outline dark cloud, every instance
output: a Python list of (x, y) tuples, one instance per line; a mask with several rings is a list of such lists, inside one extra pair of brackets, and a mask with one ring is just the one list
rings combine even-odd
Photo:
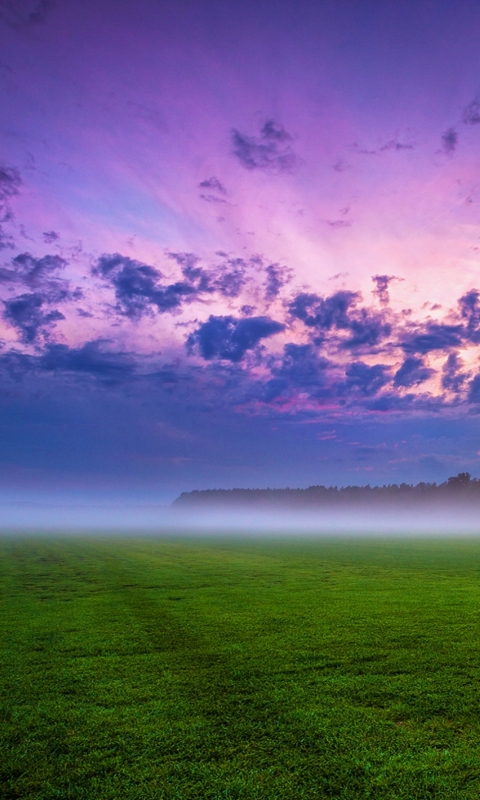
[(444, 133), (441, 140), (442, 142), (442, 149), (445, 154), (449, 155), (453, 154), (457, 146), (458, 140), (458, 135), (457, 131), (453, 128), (448, 128)]
[(49, 310), (45, 308), (45, 299), (42, 295), (34, 293), (23, 295), (4, 301), (4, 319), (18, 331), (22, 342), (29, 344), (36, 342), (41, 335), (46, 337), (57, 321), (65, 319), (64, 315), (56, 309)]
[(464, 110), (463, 115), (463, 123), (470, 125), (475, 125), (480, 123), (480, 102), (478, 99), (474, 99)]
[(361, 298), (361, 294), (357, 292), (345, 291), (339, 291), (328, 297), (324, 298), (314, 294), (302, 293), (298, 295), (289, 306), (289, 310), (292, 316), (301, 320), (309, 327), (315, 328), (320, 334), (317, 341), (321, 341), (323, 333), (332, 329), (350, 331), (351, 336), (338, 342), (344, 347), (353, 348), (366, 345), (375, 346), (386, 336), (390, 335), (391, 327), (382, 315), (365, 308), (359, 308), (358, 303)]
[(219, 180), (219, 179), (214, 176), (210, 178), (204, 180), (199, 183), (199, 188), (204, 189), (225, 195), (228, 193), (225, 188)]
[(280, 124), (272, 120), (267, 120), (262, 128), (259, 137), (248, 136), (235, 129), (232, 130), (232, 135), (233, 152), (240, 162), (246, 169), (253, 170), (258, 169), (274, 173), (291, 172), (298, 166), (298, 159), (291, 148), (292, 138)]
[(455, 352), (449, 353), (449, 355), (442, 369), (442, 387), (448, 391), (459, 393), (462, 389), (467, 376), (461, 372), (463, 365), (462, 361)]
[(371, 411), (381, 412), (412, 411), (415, 407), (416, 396), (411, 393), (401, 396), (392, 392), (384, 394), (380, 397), (374, 398), (366, 404), (366, 408)]
[(200, 198), (206, 202), (210, 203), (219, 204), (227, 204), (227, 200), (224, 198), (217, 195), (200, 193)]
[(258, 387), (258, 398), (267, 404), (281, 398), (286, 399), (299, 392), (307, 392), (309, 396), (317, 398), (324, 397), (332, 393), (332, 381), (328, 379), (328, 370), (332, 365), (330, 361), (318, 355), (316, 348), (310, 344), (302, 345), (288, 343), (284, 347), (281, 363), (272, 368), (272, 378)]
[(403, 364), (395, 374), (394, 381), (395, 386), (408, 388), (419, 384), (425, 381), (433, 375), (435, 371), (425, 366), (422, 358), (410, 356), (406, 358)]
[(469, 402), (475, 404), (480, 404), (480, 374), (477, 374), (473, 379), (470, 384), (469, 388), (468, 397)]
[(214, 176), (204, 180), (199, 183), (199, 188), (201, 189), (200, 198), (208, 202), (215, 203), (227, 203), (225, 196), (227, 195), (227, 191), (219, 179)]
[(358, 310), (355, 314), (350, 316), (348, 327), (352, 335), (342, 343), (344, 347), (355, 348), (365, 346), (375, 347), (379, 342), (390, 334), (391, 330), (390, 324), (384, 320), (383, 316), (363, 308)]
[(476, 344), (480, 342), (480, 294), (478, 290), (472, 289), (460, 298), (458, 302), (459, 309), (462, 320), (466, 323), (466, 338)]
[[(46, 342), (42, 353), (31, 355), (13, 351), (0, 354), (0, 372), (17, 382), (29, 375), (34, 378), (42, 373), (52, 373), (60, 379), (64, 376), (88, 377), (102, 384), (116, 384), (139, 377), (138, 372), (139, 357), (135, 358), (132, 354), (108, 349), (109, 341), (101, 339), (86, 342), (78, 347), (70, 347), (64, 344)], [(153, 377), (158, 377), (156, 372)]]
[(0, 0), (0, 19), (13, 29), (19, 30), (44, 23), (46, 20), (49, 12), (54, 4), (48, 0)]
[(345, 372), (345, 377), (344, 388), (347, 394), (355, 391), (366, 397), (370, 397), (374, 396), (391, 380), (390, 375), (390, 369), (387, 365), (378, 364), (370, 366), (361, 361), (356, 361), (349, 365)]
[(337, 229), (348, 228), (352, 226), (352, 220), (338, 219), (336, 220), (325, 220), (325, 222), (331, 229), (335, 230)]
[(52, 230), (51, 231), (47, 231), (43, 233), (43, 238), (45, 242), (45, 243), (50, 244), (56, 241), (60, 238), (59, 234)]
[(394, 280), (396, 280), (395, 276), (383, 275), (376, 275), (372, 276), (372, 280), (375, 284), (376, 288), (372, 293), (377, 296), (381, 305), (385, 307), (389, 304), (389, 293), (388, 288), (390, 283)]
[(4, 165), (0, 165), (0, 223), (10, 222), (13, 218), (13, 214), (10, 205), (11, 198), (19, 194), (22, 181), (20, 173), (18, 169)]
[(0, 354), (0, 372), (3, 386), (5, 386), (8, 377), (18, 383), (30, 372), (34, 369), (37, 359), (33, 356), (16, 351), (8, 351)]
[(324, 299), (314, 293), (299, 293), (289, 305), (289, 311), (292, 316), (301, 320), (306, 326), (322, 330), (329, 330), (333, 327), (345, 329), (349, 327), (349, 310), (353, 307), (360, 297), (359, 292), (340, 291)]
[(248, 350), (252, 349), (263, 339), (286, 329), (284, 325), (267, 317), (251, 317), (240, 319), (229, 316), (212, 316), (188, 337), (187, 344), (189, 350), (197, 350), (205, 360), (220, 359), (236, 362), (240, 361)]
[(464, 330), (462, 325), (449, 325), (440, 323), (428, 322), (423, 330), (420, 332), (413, 333), (402, 341), (401, 345), (405, 352), (416, 353), (426, 353), (436, 350), (443, 350), (458, 347), (461, 343), (464, 337)]
[(22, 184), (21, 174), (17, 168), (4, 165), (0, 165), (0, 200), (5, 200), (5, 199), (19, 194), (20, 187)]
[(169, 257), (177, 263), (181, 268), (182, 273), (185, 280), (190, 285), (194, 287), (197, 293), (211, 293), (215, 291), (213, 284), (213, 278), (210, 271), (199, 265), (199, 258), (191, 253), (170, 253)]
[(292, 278), (292, 272), (289, 268), (280, 266), (279, 264), (271, 264), (266, 267), (265, 271), (267, 276), (265, 284), (265, 298), (268, 303), (272, 302), (278, 295), (281, 290)]
[(200, 194), (200, 198), (208, 202), (219, 203), (227, 203), (225, 197), (227, 194), (227, 190), (219, 180), (219, 179), (214, 176), (204, 180), (199, 183), (199, 188), (202, 190)]
[(29, 253), (25, 252), (18, 255), (12, 261), (12, 273), (16, 280), (22, 280), (28, 285), (34, 287), (43, 285), (55, 275), (59, 272), (65, 269), (68, 264), (66, 260), (57, 255), (46, 255), (40, 258), (36, 258)]
[(356, 141), (352, 146), (352, 150), (361, 155), (376, 155), (383, 152), (394, 151), (398, 152), (408, 150), (413, 150), (415, 145), (399, 141), (394, 138), (375, 148), (369, 149), (360, 147)]
[(410, 143), (406, 143), (395, 140), (390, 140), (379, 148), (379, 152), (383, 152), (391, 150), (398, 151), (410, 150), (414, 149), (414, 145)]
[(15, 245), (15, 242), (12, 236), (5, 231), (0, 224), (0, 250), (7, 249), (14, 249)]
[(223, 259), (217, 264), (206, 268), (199, 266), (199, 259), (191, 253), (171, 253), (170, 255), (181, 267), (184, 278), (194, 288), (197, 293), (212, 293), (217, 292), (224, 297), (235, 298), (239, 296), (247, 281), (246, 273), (250, 263), (241, 258), (230, 258), (224, 253), (217, 254)]
[(354, 361), (345, 368), (318, 354), (317, 350), (312, 344), (302, 345), (288, 343), (284, 348), (282, 361), (272, 367), (272, 378), (260, 386), (257, 397), (265, 403), (291, 402), (295, 397), (301, 401), (305, 397), (318, 401), (322, 406), (326, 403), (343, 406), (347, 403), (352, 405), (361, 404), (368, 398), (374, 398), (391, 380), (391, 368), (383, 364), (370, 366), (362, 361)]
[(135, 364), (130, 354), (105, 350), (105, 340), (95, 340), (87, 342), (78, 348), (72, 348), (62, 344), (48, 344), (43, 355), (38, 360), (37, 364), (39, 368), (49, 371), (82, 374), (87, 374), (109, 383), (121, 381), (131, 376), (135, 371)]
[(163, 285), (159, 282), (162, 276), (160, 272), (150, 266), (117, 253), (108, 255), (102, 255), (93, 269), (93, 274), (102, 277), (113, 286), (117, 302), (117, 311), (133, 319), (137, 319), (154, 309), (161, 313), (174, 311), (180, 308), (183, 303), (193, 300), (197, 293), (196, 289), (189, 283), (180, 281), (169, 285)]
[(257, 293), (260, 281), (265, 277), (263, 283), (264, 297), (267, 304), (271, 303), (279, 294), (281, 290), (292, 278), (292, 270), (277, 263), (265, 265), (261, 257), (256, 255), (247, 260), (242, 258), (232, 257), (223, 252), (217, 252), (218, 261), (205, 267), (201, 265), (199, 258), (191, 253), (169, 253), (169, 257), (180, 266), (184, 280), (193, 287), (198, 294), (217, 293), (226, 298), (234, 299), (240, 296), (247, 284)]
[(235, 298), (239, 296), (246, 282), (246, 274), (247, 264), (242, 258), (229, 258), (212, 271), (211, 284), (212, 288), (225, 297)]
[(78, 287), (72, 290), (69, 281), (58, 276), (58, 273), (65, 269), (68, 264), (66, 260), (57, 255), (47, 255), (37, 259), (29, 253), (22, 253), (12, 259), (10, 268), (0, 268), (0, 284), (22, 284), (30, 290), (34, 290), (35, 297), (42, 300), (43, 304), (59, 303), (80, 299), (83, 295), (82, 290)]

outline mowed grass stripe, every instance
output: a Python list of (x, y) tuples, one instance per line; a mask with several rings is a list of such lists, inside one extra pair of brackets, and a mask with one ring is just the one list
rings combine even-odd
[(480, 672), (480, 543), (476, 541), (281, 541), (113, 539), (4, 539), (0, 541), (1, 561), (2, 709), (0, 795), (7, 798), (460, 798), (478, 798), (480, 791), (480, 722), (478, 692)]

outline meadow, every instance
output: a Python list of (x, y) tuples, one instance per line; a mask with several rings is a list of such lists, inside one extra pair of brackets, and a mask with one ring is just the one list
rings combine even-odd
[(59, 537), (46, 538), (6, 537), (0, 539), (1, 575), (1, 666), (0, 797), (7, 799), (97, 798), (101, 800), (256, 800), (349, 799), (479, 798), (480, 787), (480, 541), (472, 539), (444, 540), (386, 539), (276, 540)]

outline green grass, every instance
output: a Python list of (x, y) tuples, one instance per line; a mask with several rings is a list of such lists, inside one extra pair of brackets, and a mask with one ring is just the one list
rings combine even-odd
[(1, 666), (0, 794), (1, 798), (190, 799), (202, 799), (405, 798), (480, 798), (480, 541), (439, 541), (179, 541), (156, 539), (23, 539), (1, 538)]

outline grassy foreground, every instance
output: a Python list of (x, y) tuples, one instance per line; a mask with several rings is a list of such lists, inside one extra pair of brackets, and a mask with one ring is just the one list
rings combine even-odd
[(480, 541), (442, 541), (169, 541), (158, 539), (5, 539), (0, 540), (1, 572), (1, 663), (0, 794), (1, 798), (204, 799), (399, 798), (480, 798)]

